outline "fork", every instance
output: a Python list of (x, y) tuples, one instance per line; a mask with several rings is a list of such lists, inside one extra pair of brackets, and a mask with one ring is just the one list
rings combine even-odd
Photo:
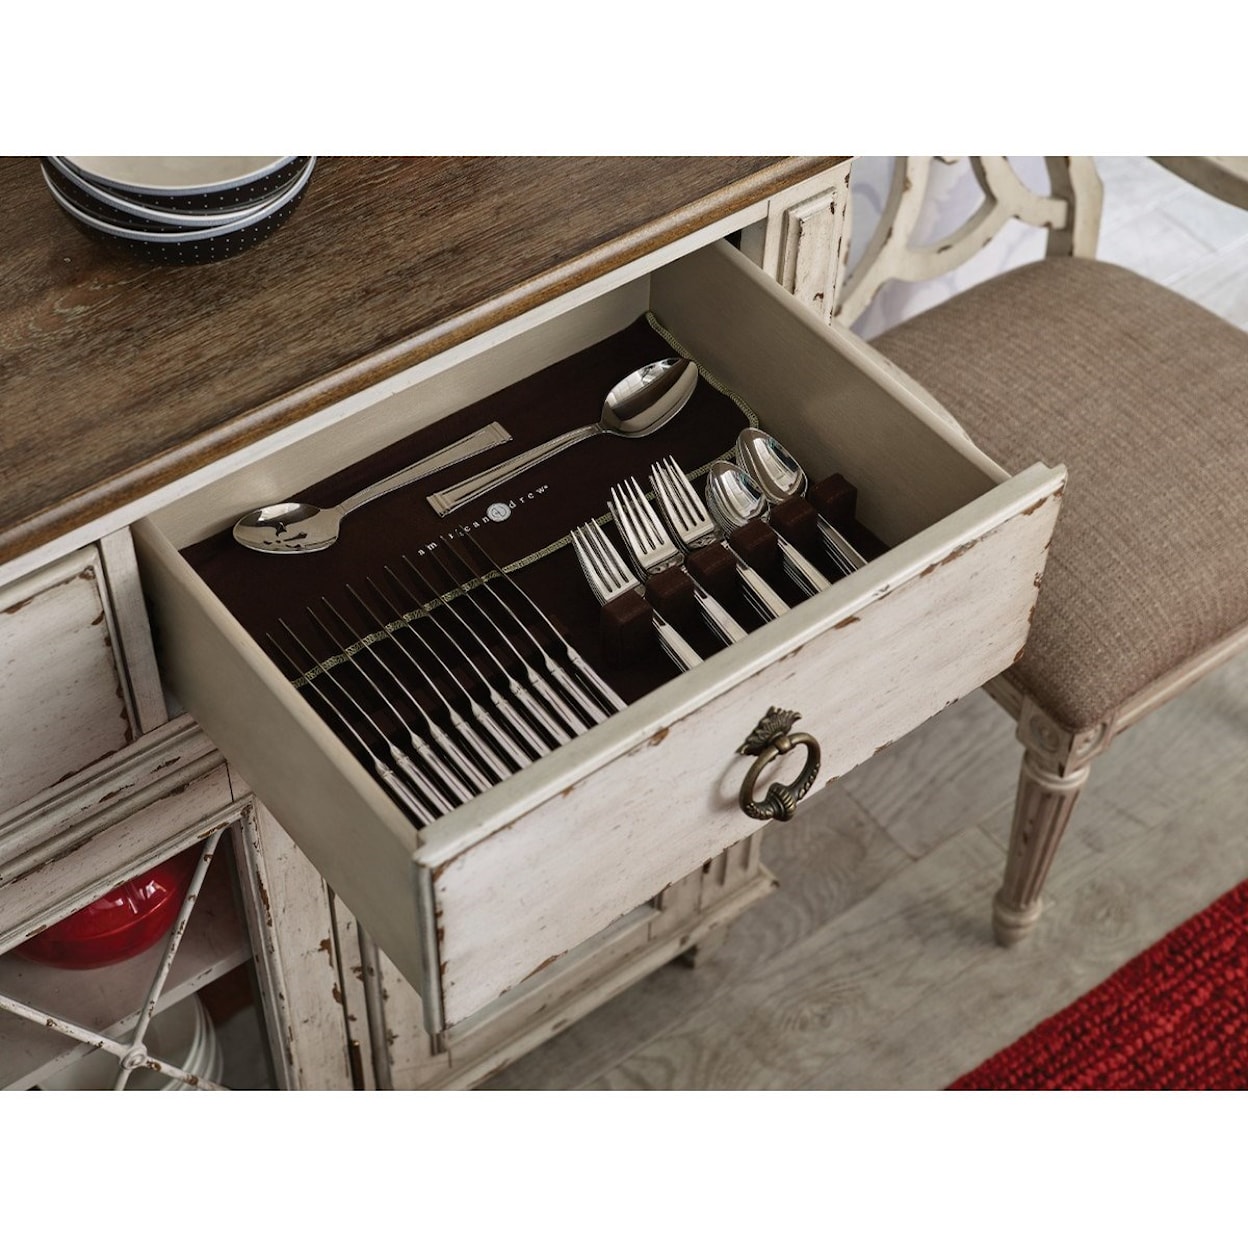
[(672, 456), (652, 465), (650, 480), (661, 509), (676, 540), (688, 552), (717, 542), (735, 558), (747, 600), (764, 620), (771, 620), (788, 611), (788, 605), (725, 539), (686, 474), (677, 464)]
[[(587, 582), (600, 604), (604, 604), (631, 590), (644, 596), (644, 592), (638, 580), (629, 570), (623, 558), (601, 531), (596, 521), (591, 520), (577, 527), (571, 534), (574, 551)], [(685, 672), (702, 661), (698, 654), (658, 612), (654, 611), (652, 618), (662, 648), (677, 667)]]
[(727, 644), (744, 639), (746, 632), (719, 603), (696, 582), (685, 565), (683, 552), (677, 548), (634, 478), (630, 478), (610, 491), (609, 509), (639, 572), (648, 578), (671, 568), (678, 568), (692, 581), (696, 599), (709, 626)]

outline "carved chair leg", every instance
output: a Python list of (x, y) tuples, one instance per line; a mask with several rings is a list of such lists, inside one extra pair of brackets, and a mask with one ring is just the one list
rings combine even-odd
[(1043, 906), (1041, 894), (1055, 852), (1068, 823), (1076, 801), (1088, 778), (1090, 768), (1087, 764), (1060, 774), (1028, 750), (1022, 761), (1004, 882), (993, 903), (993, 928), (997, 943), (1008, 946), (1016, 944), (1029, 934), (1039, 917)]

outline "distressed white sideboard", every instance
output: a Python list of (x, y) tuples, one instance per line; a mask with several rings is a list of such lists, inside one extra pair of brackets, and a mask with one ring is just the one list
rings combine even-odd
[[(1064, 474), (1041, 464), (1012, 478), (980, 453), (925, 394), (826, 316), (843, 263), (844, 159), (722, 160), (328, 160), (320, 163), (306, 201), (285, 228), (253, 252), (204, 269), (150, 270), (81, 238), (42, 193), (36, 160), (0, 161), (15, 237), (3, 310), (5, 450), (15, 478), (0, 556), (0, 951), (13, 946), (149, 865), (223, 832), (161, 1003), (240, 979), (269, 1048), (271, 1084), (288, 1089), (469, 1087), (671, 958), (711, 949), (733, 918), (775, 886), (763, 862), (763, 829), (739, 811), (740, 738), (771, 705), (793, 705), (823, 744), (827, 781), (1007, 666), (1022, 645)], [(817, 472), (841, 471), (858, 486), (863, 519), (890, 547), (884, 556), (416, 835), (187, 564), (180, 551), (256, 503), (287, 496), (651, 310)], [(0, 953), (0, 994), (106, 1033), (139, 1010), (158, 952), (100, 972), (57, 972)], [(30, 1087), (84, 1050), (74, 1041), (0, 1010), (0, 1086)]]

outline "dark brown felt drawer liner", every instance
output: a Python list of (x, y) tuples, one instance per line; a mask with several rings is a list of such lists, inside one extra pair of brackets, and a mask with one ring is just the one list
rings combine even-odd
[[(603, 653), (602, 613), (581, 574), (567, 537), (574, 525), (606, 516), (609, 488), (634, 475), (648, 492), (648, 471), (656, 460), (670, 455), (690, 474), (729, 454), (738, 434), (751, 420), (740, 405), (702, 378), (685, 409), (666, 427), (640, 440), (598, 435), (560, 453), (474, 503), (438, 518), (426, 496), (567, 430), (595, 421), (610, 386), (637, 367), (674, 352), (644, 316), (617, 333), (483, 399), (300, 492), (301, 500), (328, 506), (494, 420), (505, 426), (513, 440), (368, 504), (345, 519), (338, 542), (327, 550), (303, 555), (267, 555), (238, 546), (228, 529), (181, 552), (198, 574), (287, 675), (295, 675), (265, 640), (272, 631), (292, 654), (297, 651), (279, 625), (286, 622), (389, 734), (401, 730), (389, 708), (306, 613), (313, 607), (345, 643), (348, 638), (321, 602), (327, 599), (348, 622), (357, 639), (379, 631), (345, 590), (349, 584), (390, 624), (395, 618), (367, 585), (371, 577), (404, 614), (413, 608), (385, 571), (392, 568), (424, 603), (429, 597), (402, 564), (405, 555), (442, 589), (451, 588), (429, 550), (461, 574), (438, 540), (467, 532), (534, 597), (560, 632), (626, 701), (634, 701), (676, 674), (647, 627), (625, 661), (612, 664)], [(835, 576), (814, 534), (809, 506), (799, 502), (790, 535), (831, 577)], [(870, 555), (882, 548), (845, 510), (846, 489), (823, 491), (834, 504), (819, 509), (833, 516)], [(476, 682), (472, 670), (427, 620), (417, 627), (469, 688)], [(672, 619), (703, 657), (722, 647), (694, 613)], [(510, 648), (463, 602), (457, 604), (505, 666), (518, 667)], [(747, 629), (758, 626), (732, 576), (720, 582), (724, 603)], [(476, 591), (522, 653), (533, 648), (484, 590)], [(499, 589), (541, 639), (545, 636), (525, 606), (503, 586)], [(787, 579), (774, 568), (768, 577), (791, 602), (799, 601)], [(441, 718), (437, 700), (426, 697), (416, 680), (410, 686), (432, 717)], [(463, 631), (451, 612), (438, 606), (439, 619), (461, 639)], [(402, 712), (409, 710), (374, 667), (369, 669)], [(398, 673), (407, 662), (386, 644), (380, 651)], [(485, 572), (486, 566), (463, 540), (453, 543)], [(451, 702), (462, 701), (452, 682), (437, 681)], [(482, 672), (498, 672), (465, 641)], [(507, 504), (506, 519), (490, 519), (491, 504)], [(380, 744), (367, 723), (352, 719), (370, 742)], [(431, 679), (440, 677), (435, 665), (421, 665)], [(622, 549), (612, 523), (604, 531)], [(340, 695), (334, 704), (351, 713)]]

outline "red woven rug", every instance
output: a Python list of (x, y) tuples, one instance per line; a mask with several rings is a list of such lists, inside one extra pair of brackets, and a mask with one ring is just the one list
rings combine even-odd
[(1248, 884), (1247, 880), (1115, 972), (1094, 989), (949, 1086), (953, 1090), (1234, 1090), (1248, 1088)]

